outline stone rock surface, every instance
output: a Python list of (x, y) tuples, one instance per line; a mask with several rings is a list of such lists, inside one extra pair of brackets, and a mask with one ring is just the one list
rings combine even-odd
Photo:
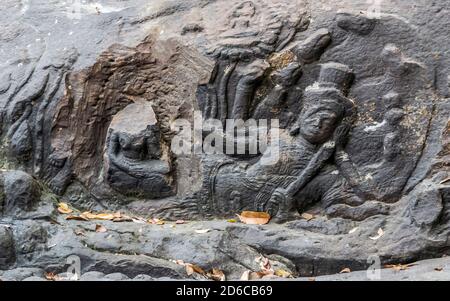
[[(294, 278), (313, 277), (319, 279), (364, 279), (364, 271), (322, 278), (316, 276), (339, 273), (343, 269), (364, 270), (371, 266), (369, 258), (377, 258), (384, 265), (406, 263), (447, 255), (450, 248), (450, 77), (449, 10), (447, 0), (390, 1), (377, 8), (365, 1), (291, 0), (232, 1), (218, 0), (120, 0), (74, 2), (5, 0), (0, 3), (0, 54), (0, 271), (4, 280), (45, 280), (45, 273), (64, 275), (72, 266), (68, 258), (80, 260), (81, 280), (148, 280), (189, 278), (181, 261), (197, 265), (208, 271), (219, 267), (229, 279), (239, 279), (244, 271), (261, 269), (256, 258), (267, 257), (274, 268), (289, 272)], [(427, 261), (397, 274), (387, 269), (381, 273), (388, 279), (445, 279), (446, 259), (439, 259), (443, 272), (428, 270), (435, 262)], [(130, 217), (119, 222), (72, 220), (55, 208), (61, 201), (68, 203), (75, 212), (119, 212)], [(226, 221), (244, 210), (267, 211), (273, 217), (268, 225), (249, 225)], [(98, 223), (107, 229), (97, 233)]]
[(39, 202), (40, 196), (40, 190), (35, 180), (28, 174), (22, 171), (8, 171), (6, 172), (2, 172), (0, 176), (2, 179), (2, 184), (0, 184), (2, 197), (0, 206), (2, 215), (8, 215), (17, 217), (21, 217), (24, 212), (28, 212), (33, 210)]

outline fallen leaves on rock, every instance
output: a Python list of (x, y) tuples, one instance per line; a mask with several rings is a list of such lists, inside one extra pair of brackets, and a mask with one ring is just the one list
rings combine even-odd
[(52, 281), (56, 281), (60, 280), (60, 277), (56, 274), (52, 272), (48, 272), (44, 273), (44, 275), (45, 279)]
[(225, 281), (226, 279), (226, 277), (223, 271), (219, 270), (220, 269), (213, 268), (211, 272), (206, 275), (209, 279), (217, 281)]
[(238, 221), (234, 219), (228, 219), (227, 222), (231, 223), (235, 223)]
[(156, 218), (151, 218), (153, 219), (149, 219), (147, 222), (150, 224), (159, 225), (164, 225), (165, 223), (164, 221)]
[(209, 272), (207, 272), (197, 265), (189, 263), (186, 263), (182, 260), (173, 260), (173, 262), (179, 265), (181, 265), (185, 267), (187, 275), (190, 276), (194, 275), (200, 276), (203, 278), (216, 281), (225, 281), (226, 279), (225, 273), (219, 269), (215, 268), (214, 268)]
[(342, 269), (339, 273), (340, 274), (346, 273), (350, 273), (351, 272), (350, 268), (346, 268)]
[(382, 228), (379, 228), (377, 232), (377, 235), (372, 237), (368, 237), (372, 240), (377, 240), (383, 236), (384, 234), (384, 230), (383, 232)]
[(315, 216), (312, 214), (307, 213), (303, 213), (302, 212), (301, 217), (307, 221), (309, 221), (313, 219), (314, 219)]
[(57, 210), (62, 214), (69, 214), (73, 212), (73, 210), (69, 208), (68, 204), (63, 202), (60, 202), (58, 205), (58, 206)]
[(198, 266), (190, 263), (185, 263), (186, 272), (188, 276), (190, 276), (195, 273), (203, 275), (207, 274), (205, 272), (205, 271)]
[(239, 280), (256, 280), (266, 278), (278, 277), (281, 278), (289, 278), (293, 277), (291, 272), (287, 271), (283, 269), (278, 269), (274, 270), (271, 263), (269, 259), (261, 255), (255, 259), (255, 262), (259, 263), (260, 271), (252, 271), (248, 270), (244, 271)]
[(390, 268), (396, 270), (394, 271), (399, 271), (406, 270), (411, 267), (414, 266), (418, 265), (416, 264), (413, 263), (409, 264), (391, 264), (383, 266), (386, 268)]
[(94, 214), (90, 212), (85, 212), (81, 214), (81, 215), (89, 219), (90, 220), (104, 220), (104, 221), (108, 220), (112, 220), (117, 217), (120, 217), (120, 212), (118, 213), (104, 213)]
[(70, 215), (66, 217), (66, 220), (77, 220), (81, 221), (98, 220), (109, 221), (118, 222), (133, 221), (133, 218), (130, 217), (126, 215), (121, 214), (121, 212), (109, 213), (99, 213), (97, 214), (87, 211), (77, 215)]
[(265, 278), (278, 277), (274, 272), (262, 271), (253, 271), (247, 270), (242, 274), (240, 280), (246, 281), (251, 280), (257, 280)]
[(274, 273), (269, 259), (261, 255), (255, 259), (255, 262), (259, 263), (261, 271), (270, 272)]
[(107, 231), (106, 227), (102, 226), (104, 225), (96, 224), (95, 228), (95, 232), (99, 233), (103, 233), (107, 232)]
[(131, 222), (134, 220), (129, 216), (121, 214), (121, 212), (118, 212), (114, 214), (114, 218), (111, 220), (114, 222)]
[(260, 225), (267, 224), (269, 221), (271, 217), (268, 213), (264, 212), (247, 211), (243, 211), (240, 215), (237, 215), (242, 223), (247, 224), (253, 224)]
[(204, 234), (209, 232), (210, 231), (212, 230), (210, 229), (199, 229), (194, 231), (199, 234)]
[(89, 221), (89, 219), (87, 219), (87, 218), (80, 215), (68, 215), (66, 218), (66, 220), (72, 220), (85, 221)]

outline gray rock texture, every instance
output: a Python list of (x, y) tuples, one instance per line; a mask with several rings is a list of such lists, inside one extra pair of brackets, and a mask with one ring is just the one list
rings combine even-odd
[[(445, 280), (447, 276), (450, 226), (450, 75), (449, 8), (446, 0), (382, 1), (379, 5), (362, 0), (327, 1), (289, 0), (162, 0), (46, 1), (3, 0), (0, 4), (0, 258), (1, 280), (45, 280), (56, 274), (61, 280), (78, 268), (83, 280), (152, 280), (205, 279), (199, 274), (187, 275), (186, 264), (195, 264), (207, 272), (220, 268), (228, 279), (239, 279), (245, 271), (261, 271), (261, 258), (266, 258), (274, 269), (299, 280), (363, 280), (374, 260), (382, 266), (421, 262), (404, 270), (386, 269), (381, 272), (383, 280)], [(266, 211), (272, 216), (269, 224), (253, 225), (230, 221), (243, 211)], [(82, 213), (115, 213), (114, 218), (83, 218)], [(71, 212), (57, 211), (59, 202), (67, 203)], [(346, 268), (356, 272), (334, 275)], [(262, 128), (261, 120), (270, 121)], [(250, 125), (258, 120), (260, 127)]]

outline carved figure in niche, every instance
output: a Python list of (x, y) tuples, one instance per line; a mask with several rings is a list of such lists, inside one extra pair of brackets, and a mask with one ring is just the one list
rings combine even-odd
[[(235, 210), (236, 202), (241, 203), (241, 209), (263, 211), (268, 210), (275, 213), (279, 211), (282, 216), (288, 210), (286, 205), (277, 203), (277, 195), (282, 194), (295, 197), (296, 193), (301, 193), (301, 189), (312, 180), (333, 156), (336, 146), (344, 141), (342, 136), (346, 135), (349, 127), (348, 120), (352, 117), (354, 110), (354, 105), (344, 94), (352, 81), (353, 73), (347, 66), (335, 63), (322, 64), (318, 83), (311, 86), (305, 91), (304, 107), (299, 117), (298, 128), (290, 133), (284, 131), (280, 132), (279, 151), (279, 160), (273, 165), (266, 165), (260, 161), (253, 164), (235, 162), (230, 160), (226, 160), (217, 164), (210, 175), (210, 183), (209, 190), (214, 210), (223, 214), (231, 214), (230, 210)], [(296, 204), (296, 208), (304, 208), (307, 204)], [(266, 152), (272, 152), (270, 144)]]
[(128, 195), (140, 196), (150, 198), (159, 198), (168, 196), (173, 193), (170, 174), (171, 169), (167, 152), (165, 146), (162, 142), (161, 135), (154, 111), (149, 103), (134, 103), (129, 105), (114, 117), (108, 130), (108, 135), (106, 143), (106, 180), (112, 188), (123, 194)]

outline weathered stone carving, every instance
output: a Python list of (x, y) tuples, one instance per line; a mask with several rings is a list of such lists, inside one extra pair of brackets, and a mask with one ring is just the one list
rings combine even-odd
[[(348, 162), (348, 157), (343, 148), (354, 110), (352, 101), (346, 98), (343, 91), (347, 91), (352, 80), (353, 73), (347, 66), (335, 63), (327, 63), (322, 66), (318, 82), (306, 89), (303, 104), (303, 110), (292, 132), (293, 136), (285, 134), (280, 137), (279, 153), (279, 159), (273, 166), (258, 162), (251, 165), (229, 161), (222, 162), (215, 166), (210, 177), (209, 196), (213, 203), (214, 211), (226, 214), (233, 214), (243, 209), (260, 211), (268, 210), (273, 214), (279, 213), (281, 221), (285, 219), (289, 210), (302, 210), (313, 203), (321, 200), (329, 206), (352, 197), (348, 191), (345, 195), (340, 190), (346, 184), (361, 193), (362, 189), (359, 175), (355, 173), (352, 163)], [(329, 166), (329, 162), (335, 151), (337, 147), (337, 168)], [(381, 213), (371, 207), (365, 210), (372, 212), (364, 215)], [(338, 178), (343, 178), (346, 183), (335, 184)], [(342, 199), (335, 198), (341, 193)], [(274, 152), (269, 148), (266, 152)], [(358, 198), (355, 192), (353, 198)], [(318, 179), (312, 180), (319, 174)], [(361, 199), (358, 203), (362, 205)]]
[[(366, 269), (368, 255), (376, 255), (385, 263), (395, 263), (448, 254), (450, 229), (449, 182), (450, 173), (449, 76), (447, 13), (445, 0), (436, 0), (426, 8), (418, 4), (414, 11), (386, 2), (377, 16), (369, 15), (365, 1), (339, 1), (268, 0), (252, 1), (226, 0), (158, 1), (108, 1), (108, 9), (91, 17), (91, 8), (82, 6), (82, 20), (76, 24), (51, 3), (28, 1), (31, 9), (15, 5), (14, 0), (0, 2), (6, 12), (0, 21), (0, 118), (1, 125), (0, 166), (0, 267), (23, 266), (60, 266), (72, 252), (85, 258), (87, 269), (98, 267), (124, 268), (123, 260), (131, 263), (125, 272), (133, 276), (135, 266), (146, 271), (162, 264), (160, 260), (145, 262), (132, 255), (113, 256), (108, 254), (145, 254), (159, 258), (175, 258), (201, 265), (222, 265), (233, 280), (254, 263), (255, 253), (279, 255), (290, 269), (303, 276), (339, 272), (344, 267)], [(175, 133), (170, 124), (178, 118), (194, 124), (198, 109), (205, 119), (215, 118), (225, 128), (231, 120), (278, 119), (280, 128), (279, 145), (270, 134), (267, 147), (258, 148), (256, 152), (213, 154), (205, 153), (175, 154), (169, 150)], [(141, 225), (111, 223), (107, 229), (112, 238), (102, 241), (89, 222), (70, 222), (55, 211), (54, 202), (63, 201), (82, 211), (116, 211), (147, 218), (202, 220), (206, 228), (220, 230), (192, 236), (195, 223), (140, 232)], [(268, 211), (278, 224), (255, 227), (218, 220), (244, 210)], [(262, 158), (279, 150), (279, 159), (267, 165)], [(82, 226), (87, 230), (82, 243), (75, 233)], [(244, 126), (236, 130), (247, 138), (253, 133)], [(168, 262), (164, 265), (165, 273), (178, 276)], [(371, 240), (382, 227), (384, 236)], [(202, 131), (204, 141), (212, 131), (206, 129)], [(139, 233), (139, 239), (127, 237), (131, 233)], [(312, 213), (312, 220), (299, 214)], [(219, 139), (231, 138), (224, 133)]]
[[(169, 174), (171, 170), (166, 149), (161, 144), (161, 135), (159, 126), (154, 111), (149, 103), (134, 103), (129, 105), (116, 115), (114, 117), (109, 127), (106, 145), (105, 166), (105, 178), (110, 185), (119, 192), (125, 194), (144, 197), (155, 198), (166, 197), (173, 193), (173, 189), (170, 185), (171, 179)], [(130, 122), (129, 116), (133, 116), (133, 122)]]

